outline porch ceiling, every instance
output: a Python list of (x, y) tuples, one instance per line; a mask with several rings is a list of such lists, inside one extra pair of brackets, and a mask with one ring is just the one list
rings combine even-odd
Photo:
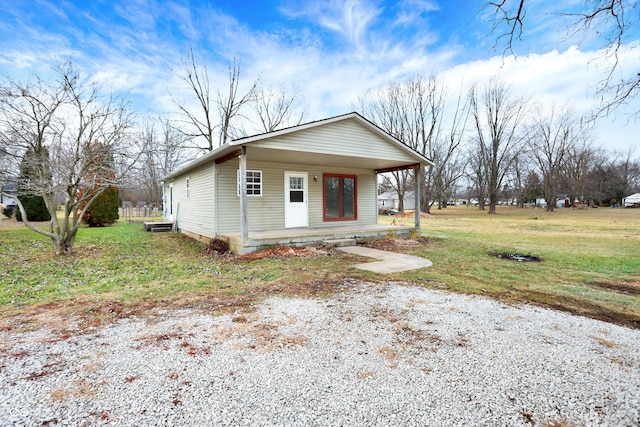
[(328, 166), (343, 167), (373, 170), (391, 168), (407, 165), (408, 161), (350, 156), (344, 156), (321, 153), (304, 152), (289, 150), (267, 149), (255, 147), (249, 147), (247, 151), (247, 160), (298, 164), (316, 166)]

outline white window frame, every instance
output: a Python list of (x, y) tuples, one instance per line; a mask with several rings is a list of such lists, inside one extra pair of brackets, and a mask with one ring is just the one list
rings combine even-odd
[[(262, 197), (263, 193), (263, 174), (261, 170), (247, 170), (247, 197)], [(237, 173), (237, 196), (240, 197), (240, 188), (241, 184), (240, 179), (240, 171), (238, 168)], [(249, 175), (252, 174), (255, 180), (256, 175), (259, 176), (259, 182), (249, 182)], [(259, 194), (254, 194), (255, 189), (259, 189)]]
[(187, 177), (186, 180), (186, 198), (189, 199), (190, 197), (190, 177)]

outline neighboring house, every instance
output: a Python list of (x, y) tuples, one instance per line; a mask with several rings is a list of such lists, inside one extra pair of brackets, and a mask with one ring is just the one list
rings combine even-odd
[(215, 238), (227, 240), (234, 252), (241, 254), (279, 245), (297, 246), (320, 243), (326, 240), (342, 238), (369, 239), (419, 232), (420, 216), (416, 215), (414, 227), (378, 225), (377, 192), (378, 184), (377, 174), (429, 166), (433, 163), (355, 112), (277, 131), (231, 141), (164, 178), (165, 220), (174, 222), (174, 228), (186, 234), (205, 241)]
[(571, 207), (572, 205), (571, 200), (568, 196), (564, 195), (560, 195), (556, 200), (556, 207), (559, 208)]
[[(387, 191), (378, 195), (378, 209), (399, 209), (399, 197), (397, 191)], [(413, 210), (415, 206), (415, 192), (411, 191), (406, 191), (403, 198), (404, 206), (404, 210)]]
[(535, 207), (545, 208), (547, 207), (547, 203), (544, 197), (542, 196), (537, 196), (535, 202)]
[(12, 197), (6, 196), (0, 193), (0, 205), (5, 206), (16, 206), (17, 204), (16, 200), (17, 196), (16, 183), (12, 182), (13, 183), (7, 183), (3, 184), (0, 188), (3, 192), (11, 195)]
[(622, 206), (627, 207), (633, 207), (640, 206), (640, 193), (636, 193), (631, 195), (624, 198), (623, 197)]

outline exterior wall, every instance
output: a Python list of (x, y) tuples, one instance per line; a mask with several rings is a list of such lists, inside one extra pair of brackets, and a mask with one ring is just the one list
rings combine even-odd
[[(247, 170), (262, 170), (263, 188), (263, 197), (247, 196), (249, 231), (265, 231), (284, 228), (284, 171), (308, 172), (308, 189), (309, 227), (337, 227), (351, 225), (369, 225), (377, 223), (377, 196), (375, 176), (372, 170), (311, 166), (302, 166), (293, 164), (260, 162), (247, 160)], [(322, 177), (323, 173), (357, 174), (358, 219), (354, 221), (323, 221), (323, 204)], [(240, 229), (240, 210), (236, 179), (239, 166), (237, 160), (230, 160), (218, 166), (218, 199), (220, 210), (218, 217), (219, 233), (238, 233)]]
[(271, 148), (289, 150), (294, 146), (296, 151), (366, 158), (380, 158), (403, 161), (409, 163), (416, 163), (416, 158), (398, 148), (398, 145), (386, 140), (366, 127), (353, 120), (346, 120), (327, 125), (312, 128), (274, 138), (267, 139), (258, 143), (261, 148)]
[[(173, 216), (177, 223), (177, 227), (182, 231), (187, 232), (191, 235), (209, 237), (215, 237), (215, 207), (216, 203), (215, 192), (215, 166), (212, 162), (178, 177), (173, 182)], [(169, 183), (165, 183), (165, 193), (169, 204)], [(187, 198), (186, 183), (189, 178), (189, 195)]]

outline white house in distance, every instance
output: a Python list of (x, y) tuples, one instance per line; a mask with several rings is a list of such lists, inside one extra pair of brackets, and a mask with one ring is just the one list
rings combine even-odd
[(631, 195), (624, 198), (623, 197), (622, 206), (627, 207), (629, 207), (640, 206), (640, 193), (636, 193)]
[(215, 238), (226, 240), (235, 253), (242, 254), (279, 245), (299, 246), (322, 243), (327, 240), (346, 238), (361, 240), (383, 238), (389, 235), (407, 236), (420, 231), (420, 216), (416, 215), (414, 227), (393, 226), (378, 224), (377, 178), (380, 173), (432, 166), (431, 161), (356, 113), (351, 113), (285, 129), (231, 141), (164, 178), (165, 220), (174, 222), (174, 228), (190, 236), (205, 241)]
[[(378, 209), (399, 209), (399, 197), (396, 191), (391, 190), (381, 193), (378, 197)], [(405, 191), (404, 198), (403, 202), (405, 210), (413, 210), (415, 206), (415, 195), (413, 191)]]

